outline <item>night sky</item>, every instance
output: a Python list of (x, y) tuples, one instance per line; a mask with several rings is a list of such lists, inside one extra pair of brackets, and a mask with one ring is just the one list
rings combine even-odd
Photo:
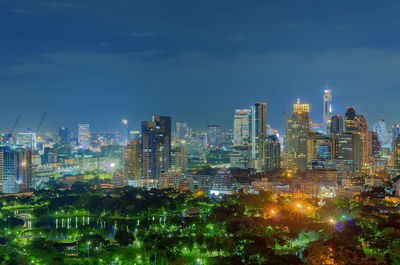
[(311, 104), (313, 122), (322, 122), (322, 94), (327, 81), (333, 92), (334, 114), (344, 114), (346, 106), (355, 106), (357, 112), (365, 115), (370, 124), (383, 117), (390, 123), (400, 120), (399, 110), (400, 90), (400, 1), (331, 1), (201, 0), (74, 0), (66, 1), (44, 0), (0, 0), (0, 84), (1, 90), (0, 129), (9, 131), (18, 115), (23, 114), (17, 130), (23, 130), (29, 127), (36, 128), (43, 112), (48, 112), (42, 129), (49, 131), (65, 125), (76, 131), (78, 123), (90, 123), (92, 131), (110, 131), (120, 129), (121, 118), (128, 118), (131, 126), (138, 129), (141, 120), (150, 120), (153, 114), (171, 115), (175, 119), (187, 120), (195, 129), (205, 129), (206, 124), (218, 124), (229, 128), (233, 127), (233, 113), (236, 108), (247, 108), (255, 101), (266, 101), (268, 105), (268, 122), (274, 128), (283, 129), (283, 112), (290, 109), (298, 97)]

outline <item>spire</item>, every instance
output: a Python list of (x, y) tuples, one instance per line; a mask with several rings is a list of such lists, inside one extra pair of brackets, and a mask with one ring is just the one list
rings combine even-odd
[(300, 104), (300, 98), (297, 99), (297, 104)]

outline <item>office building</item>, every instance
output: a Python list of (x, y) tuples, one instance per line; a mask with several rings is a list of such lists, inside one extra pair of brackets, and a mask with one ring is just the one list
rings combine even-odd
[(330, 130), (330, 136), (334, 136), (342, 133), (343, 131), (343, 117), (340, 115), (334, 115), (331, 117)]
[(298, 99), (297, 103), (293, 105), (293, 114), (289, 117), (285, 112), (284, 143), (284, 161), (285, 168), (304, 170), (307, 168), (307, 138), (310, 131), (310, 121), (309, 112), (310, 108), (309, 104), (300, 103), (300, 99)]
[(166, 116), (153, 116), (153, 122), (142, 122), (142, 177), (143, 185), (147, 187), (157, 187), (160, 176), (162, 172), (166, 172), (171, 166), (171, 118)]
[(121, 145), (126, 146), (128, 144), (129, 140), (129, 127), (127, 118), (122, 120), (121, 137)]
[(325, 168), (333, 168), (331, 151), (332, 147), (331, 139), (325, 135), (321, 133), (314, 132), (310, 132), (308, 136), (307, 143), (307, 169), (311, 170)]
[(207, 147), (212, 149), (215, 148), (219, 148), (222, 142), (222, 130), (220, 126), (218, 125), (208, 125), (207, 128)]
[(59, 136), (61, 144), (66, 144), (70, 142), (71, 141), (71, 137), (69, 129), (65, 127), (61, 127), (60, 129), (59, 127)]
[(249, 142), (250, 130), (249, 130), (251, 115), (251, 110), (249, 109), (238, 109), (235, 111), (234, 118), (234, 146), (242, 146)]
[(141, 150), (142, 152), (140, 141), (139, 139), (130, 139), (130, 140), (124, 152), (124, 172), (127, 178), (127, 181), (129, 185), (136, 187), (142, 187), (141, 179), (142, 175)]
[[(324, 91), (323, 100), (323, 123), (325, 128), (328, 129), (331, 121), (332, 109), (332, 97), (331, 90), (327, 89)], [(325, 132), (326, 134), (326, 131)]]
[(391, 136), (392, 142), (392, 148), (394, 148), (394, 145), (395, 141), (399, 135), (400, 131), (400, 125), (398, 124), (393, 124), (392, 127), (392, 138)]
[(89, 149), (90, 145), (90, 135), (89, 124), (79, 124), (78, 137), (78, 144), (79, 148), (85, 149)]
[(267, 103), (263, 102), (256, 102), (251, 108), (250, 136), (251, 138), (250, 148), (251, 167), (256, 169), (260, 171), (264, 171), (264, 141), (267, 134)]
[(280, 150), (281, 149), (279, 140), (277, 136), (275, 135), (270, 135), (265, 138), (264, 145), (264, 161), (265, 159), (264, 165), (265, 171), (272, 171), (281, 167), (281, 163)]
[(179, 139), (186, 139), (190, 137), (190, 129), (187, 122), (186, 121), (182, 121), (178, 120), (176, 123), (176, 133), (175, 137)]

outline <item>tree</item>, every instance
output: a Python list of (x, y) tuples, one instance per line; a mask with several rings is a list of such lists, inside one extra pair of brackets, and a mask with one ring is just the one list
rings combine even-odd
[(130, 233), (126, 231), (123, 231), (119, 230), (115, 233), (114, 238), (120, 245), (121, 246), (127, 246), (132, 243), (135, 239), (135, 237)]

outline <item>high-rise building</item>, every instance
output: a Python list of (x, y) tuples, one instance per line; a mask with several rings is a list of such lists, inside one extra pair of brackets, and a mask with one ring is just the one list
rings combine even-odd
[(346, 112), (345, 115), (345, 131), (347, 132), (354, 131), (358, 130), (356, 128), (355, 121), (356, 113), (354, 107), (348, 107)]
[(351, 174), (359, 170), (361, 166), (362, 154), (361, 149), (362, 151), (360, 135), (350, 132), (345, 132), (333, 138), (332, 153), (333, 158), (337, 160), (342, 166), (342, 174), (346, 175), (347, 174)]
[(272, 171), (281, 167), (280, 148), (280, 143), (278, 137), (275, 135), (270, 135), (265, 138), (264, 145), (264, 158), (265, 162), (264, 163), (265, 171)]
[(248, 141), (249, 143), (250, 130), (249, 130), (251, 115), (251, 110), (249, 109), (238, 109), (235, 111), (234, 118), (234, 146), (244, 146)]
[(218, 125), (208, 125), (207, 128), (207, 147), (210, 148), (218, 148), (222, 142), (222, 130), (220, 126)]
[(247, 169), (249, 164), (248, 153), (248, 146), (234, 146), (231, 151), (230, 154), (230, 163), (232, 168), (238, 168)]
[(250, 136), (251, 138), (250, 148), (251, 167), (261, 171), (264, 170), (264, 141), (267, 135), (267, 103), (263, 102), (256, 102), (251, 108)]
[(301, 170), (305, 170), (307, 167), (307, 141), (308, 135), (310, 131), (310, 121), (309, 112), (310, 108), (309, 104), (302, 104), (298, 98), (298, 102), (292, 106), (294, 110), (291, 117), (288, 117), (286, 113), (285, 114), (284, 141), (284, 158), (285, 156), (284, 164), (286, 168), (295, 168)]
[(136, 187), (142, 187), (141, 177), (142, 177), (141, 171), (142, 169), (141, 157), (142, 151), (140, 141), (139, 139), (130, 139), (129, 143), (128, 143), (124, 153), (124, 172), (127, 177), (128, 181), (128, 184), (133, 186)]
[(126, 146), (128, 144), (129, 140), (129, 132), (128, 121), (127, 119), (123, 119), (122, 121), (121, 138), (121, 145)]
[(28, 148), (13, 148), (6, 146), (0, 148), (0, 192), (5, 193), (14, 193), (28, 189), (35, 188), (35, 177), (34, 168), (32, 160), (32, 149)]
[(59, 127), (59, 135), (61, 144), (65, 144), (69, 143), (71, 139), (70, 138), (70, 134), (69, 129), (65, 127), (61, 127), (60, 129)]
[(78, 145), (80, 148), (87, 149), (90, 147), (90, 135), (89, 124), (79, 124), (78, 137)]
[(186, 121), (182, 121), (178, 120), (176, 123), (176, 133), (175, 137), (179, 139), (185, 139), (189, 138), (190, 134), (190, 129), (187, 122)]
[(395, 141), (399, 135), (400, 131), (400, 125), (398, 124), (393, 124), (392, 127), (392, 148), (394, 148), (394, 145)]
[(332, 106), (332, 97), (331, 90), (327, 89), (324, 91), (323, 100), (323, 123), (326, 128), (329, 128), (330, 120), (331, 122)]
[(187, 171), (187, 160), (186, 149), (184, 145), (181, 146), (172, 148), (171, 153), (171, 168), (174, 169), (179, 169), (182, 173), (186, 173)]
[(142, 177), (143, 185), (149, 187), (157, 187), (161, 172), (166, 172), (171, 166), (171, 118), (166, 116), (153, 116), (153, 122), (142, 122)]
[(395, 139), (394, 144), (394, 149), (392, 155), (392, 157), (394, 168), (397, 172), (398, 174), (400, 171), (400, 136), (399, 136)]
[(330, 130), (330, 135), (333, 136), (339, 134), (343, 132), (343, 117), (340, 115), (334, 115), (331, 117)]
[(332, 139), (321, 133), (315, 132), (310, 132), (308, 136), (307, 143), (307, 169), (312, 170), (319, 168), (333, 168), (331, 150), (331, 140)]
[(386, 148), (391, 149), (392, 147), (392, 142), (391, 144), (392, 136), (392, 135), (387, 129), (386, 123), (384, 119), (381, 119), (378, 121), (379, 122), (374, 124), (373, 129), (378, 135), (379, 140), (381, 143), (381, 148)]

